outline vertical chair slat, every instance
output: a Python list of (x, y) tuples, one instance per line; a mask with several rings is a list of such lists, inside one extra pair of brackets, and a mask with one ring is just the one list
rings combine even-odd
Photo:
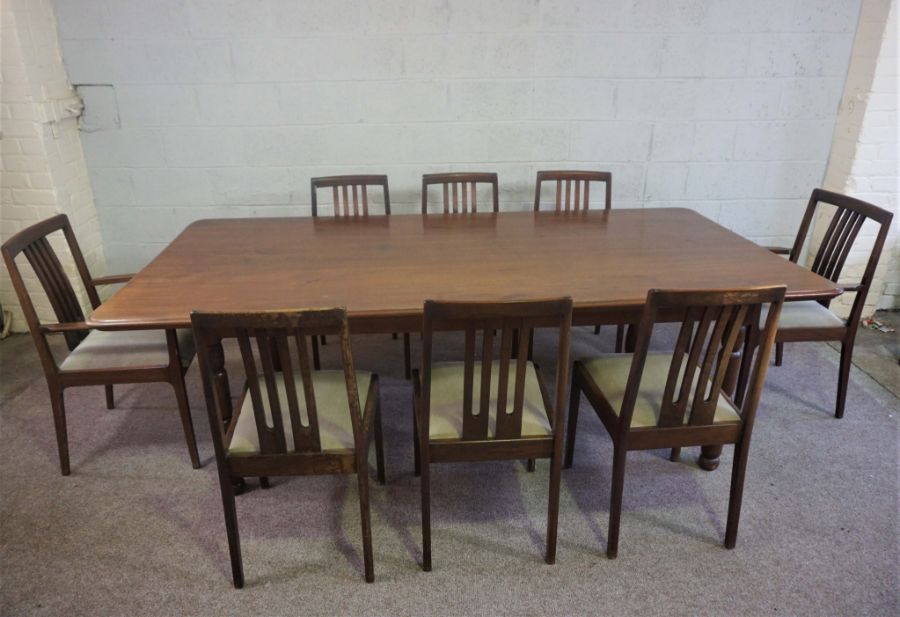
[(304, 397), (307, 414), (307, 424), (304, 428), (302, 444), (295, 441), (295, 451), (317, 451), (321, 450), (316, 401), (306, 336), (299, 328), (295, 333), (295, 340), (298, 353), (298, 361), (304, 393)]
[(472, 211), (475, 212), (477, 211), (477, 186), (474, 182), (470, 184), (471, 190), (471, 203)]
[(489, 324), (485, 324), (483, 332), (483, 341), (481, 359), (481, 376), (479, 406), (479, 434), (482, 439), (487, 438), (488, 421), (490, 413), (490, 403), (492, 366), (493, 350), (493, 341), (494, 333), (493, 329)]
[(461, 207), (461, 211), (464, 213), (468, 212), (468, 199), (467, 194), (468, 190), (467, 183), (463, 182), (460, 184), (461, 200), (462, 198)]
[(850, 233), (846, 239), (844, 246), (837, 258), (833, 266), (831, 274), (832, 280), (837, 281), (858, 234), (865, 222), (865, 217), (860, 213)]
[(298, 397), (294, 372), (287, 336), (280, 332), (274, 334), (275, 349), (279, 362), (284, 383), (290, 421), (294, 451), (298, 451), (298, 444), (302, 443), (304, 435), (300, 414)]
[(577, 212), (580, 210), (580, 188), (582, 183), (576, 180), (574, 183), (574, 189), (573, 210)]
[(583, 201), (583, 209), (586, 210), (589, 208), (589, 202), (590, 184), (589, 180), (584, 182)]
[(466, 327), (465, 340), (464, 371), (463, 414), (463, 434), (465, 439), (475, 439), (479, 433), (480, 421), (477, 416), (473, 415), (474, 363), (475, 365), (475, 338), (476, 334), (474, 326), (470, 324)]
[(361, 185), (362, 199), (362, 207), (364, 216), (368, 216), (368, 212), (367, 185)]
[(509, 370), (510, 358), (512, 354), (512, 346), (513, 330), (510, 324), (505, 319), (502, 325), (500, 351), (498, 369), (497, 404), (496, 411), (495, 438), (502, 438), (506, 435), (507, 411), (508, 403), (507, 405), (509, 378)]
[(277, 446), (275, 442), (273, 431), (268, 426), (265, 415), (265, 409), (259, 385), (258, 371), (255, 362), (248, 332), (244, 330), (239, 330), (236, 337), (238, 342), (244, 367), (248, 390), (251, 400), (256, 428), (259, 442), (260, 452), (265, 453), (277, 453)]
[(823, 237), (823, 240), (818, 250), (811, 269), (815, 273), (821, 274), (822, 269), (832, 249), (831, 248), (836, 240), (836, 231), (843, 224), (843, 220), (850, 212), (845, 209), (839, 208), (837, 213), (833, 216)]
[(556, 192), (555, 207), (556, 211), (561, 211), (562, 207), (561, 197), (562, 185), (562, 181), (557, 179), (556, 184)]
[(340, 205), (339, 188), (337, 184), (332, 187), (333, 198), (333, 202), (334, 216), (336, 217), (340, 215)]
[(268, 397), (269, 409), (272, 417), (274, 441), (278, 453), (283, 453), (287, 451), (280, 397), (277, 385), (277, 378), (273, 363), (272, 348), (270, 344), (270, 334), (264, 330), (258, 330), (255, 334), (256, 341), (262, 367)]

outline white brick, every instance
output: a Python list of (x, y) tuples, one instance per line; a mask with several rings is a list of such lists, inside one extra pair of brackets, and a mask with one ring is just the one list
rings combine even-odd
[(690, 123), (666, 123), (662, 124), (654, 124), (653, 129), (650, 160), (661, 161), (687, 161), (691, 159), (694, 125)]
[(360, 82), (348, 81), (344, 82), (329, 82), (278, 84), (280, 112), (284, 122), (290, 124), (314, 124), (344, 122), (357, 122), (361, 120), (363, 105), (368, 103), (362, 100)]
[[(644, 197), (648, 201), (681, 199), (685, 198), (688, 173), (688, 165), (684, 163), (649, 163), (646, 168), (646, 177), (644, 191)], [(614, 189), (616, 184), (614, 175)]]
[(233, 80), (231, 65), (232, 58), (231, 49), (227, 42), (214, 40), (193, 40), (189, 41), (175, 40), (151, 40), (146, 42), (146, 59), (140, 74), (127, 76), (120, 81), (127, 83), (184, 83), (188, 84), (199, 83), (218, 83), (229, 82)]
[(736, 124), (719, 122), (717, 123), (696, 123), (694, 132), (690, 159), (697, 161), (725, 161), (733, 159), (736, 129)]
[(84, 131), (111, 130), (118, 129), (121, 125), (117, 102), (116, 93), (112, 86), (80, 86), (77, 91), (84, 105), (83, 111), (79, 121), (79, 127)]
[(534, 30), (539, 19), (539, 13), (534, 8), (534, 2), (530, 7), (521, 0), (494, 0), (487, 2), (480, 0), (454, 0), (451, 5), (449, 27), (450, 31), (471, 32), (491, 32), (508, 31), (512, 32)]
[(788, 80), (784, 82), (779, 111), (780, 116), (788, 118), (833, 118), (837, 112), (843, 86), (843, 80), (839, 78), (812, 78)]
[(782, 87), (779, 80), (744, 79), (739, 80), (725, 79), (714, 79), (700, 81), (696, 100), (695, 117), (699, 120), (743, 120), (772, 118), (778, 115)]
[(533, 69), (536, 76), (553, 77), (654, 77), (659, 74), (664, 38), (654, 34), (631, 34), (605, 33), (592, 35), (544, 35), (538, 37)]
[(693, 163), (689, 165), (686, 189), (686, 196), (691, 199), (739, 199), (757, 197), (761, 197), (765, 195), (764, 185), (766, 176), (767, 163)]
[(734, 34), (720, 35), (712, 34), (705, 37), (706, 44), (704, 53), (703, 76), (712, 77), (734, 78), (745, 75), (750, 49), (751, 36), (747, 35)]
[(450, 8), (448, 4), (442, 0), (382, 0), (376, 3), (367, 2), (362, 5), (362, 20), (363, 28), (368, 31), (382, 33), (400, 32), (405, 33), (429, 33), (446, 32), (449, 26)]
[(262, 37), (269, 36), (273, 30), (273, 22), (270, 4), (267, 0), (192, 0), (187, 5), (187, 17), (190, 33), (196, 38)]
[(825, 169), (824, 161), (815, 161), (813, 162), (778, 162), (769, 164), (765, 187), (765, 194), (770, 197), (780, 199), (801, 198), (808, 197), (813, 188), (821, 186)]
[(225, 85), (204, 85), (196, 87), (196, 104), (200, 114), (197, 124), (222, 126), (248, 126), (281, 124), (282, 118), (278, 87), (274, 84), (229, 84)]
[(103, 7), (105, 3), (101, 0), (54, 0), (53, 3), (60, 39), (98, 39), (107, 37), (104, 25)]
[(106, 36), (115, 39), (161, 39), (184, 38), (188, 35), (187, 22), (186, 3), (180, 0), (153, 0), (153, 2), (128, 2), (114, 1), (105, 3), (103, 16)]
[(794, 3), (781, 0), (756, 0), (751, 3), (740, 0), (717, 0), (708, 4), (708, 11), (705, 22), (706, 28), (714, 32), (768, 32), (783, 28), (790, 23), (793, 16)]
[(228, 205), (232, 204), (241, 205), (282, 204), (291, 202), (291, 183), (289, 179), (290, 170), (282, 167), (237, 167), (209, 170), (209, 176), (211, 183), (214, 203)]
[(797, 0), (794, 10), (792, 27), (799, 31), (830, 32), (838, 32), (853, 33), (860, 11), (858, 3), (845, 0)]
[(323, 127), (282, 127), (278, 128), (260, 127), (260, 128), (243, 132), (241, 148), (244, 154), (244, 162), (251, 166), (280, 166), (321, 164), (327, 161), (323, 145), (328, 136), (328, 131)]
[(403, 76), (417, 78), (428, 78), (440, 76), (468, 78), (473, 77), (530, 77), (534, 71), (537, 44), (532, 36), (517, 35), (452, 34), (444, 36), (410, 36), (403, 39)]
[(578, 161), (602, 160), (625, 161), (641, 161), (649, 159), (651, 128), (649, 124), (617, 122), (613, 123), (577, 123), (572, 125), (570, 160)]
[[(496, 124), (487, 130), (487, 160), (500, 162), (511, 161), (559, 160), (566, 158), (569, 147), (569, 140), (568, 126), (563, 123), (552, 123), (530, 124), (513, 123), (509, 124)], [(573, 152), (577, 148), (573, 142)]]
[(539, 8), (540, 22), (540, 29), (547, 31), (559, 30), (568, 31), (589, 31), (602, 30), (613, 31), (623, 29), (629, 14), (628, 4), (615, 0), (594, 0), (587, 2), (580, 0), (541, 0)]
[(538, 79), (533, 81), (533, 106), (535, 119), (547, 119), (612, 120), (615, 115), (615, 82), (599, 79)]
[(450, 82), (449, 95), (449, 108), (443, 115), (459, 120), (517, 120), (528, 119), (532, 113), (532, 82), (521, 80), (476, 80), (472, 81), (458, 81)]
[(315, 32), (346, 33), (359, 30), (361, 9), (359, 0), (306, 0), (299, 2), (292, 0), (271, 0), (275, 36), (295, 37), (299, 33)]
[[(130, 84), (115, 85), (115, 91), (119, 114), (123, 125), (127, 128), (180, 125), (193, 125), (199, 123), (201, 116), (191, 87), (186, 85)], [(203, 117), (207, 115), (207, 110)]]
[(695, 83), (683, 80), (631, 80), (619, 82), (617, 89), (617, 118), (628, 119), (655, 119), (666, 120), (691, 118), (695, 114), (697, 91)]
[(379, 122), (414, 122), (447, 119), (450, 112), (449, 95), (450, 86), (444, 80), (406, 80), (404, 81), (380, 81), (349, 85), (349, 88), (357, 90), (361, 101), (362, 117), (364, 121)]
[(128, 206), (134, 204), (134, 199), (130, 169), (100, 169), (91, 170), (90, 179), (95, 202), (98, 207), (119, 206)]
[[(201, 170), (169, 169), (150, 169), (132, 169), (132, 176), (135, 207), (125, 208), (130, 211), (140, 206), (164, 206), (175, 207), (212, 205), (212, 193), (210, 183), (205, 171)], [(120, 235), (115, 237), (130, 237), (134, 234), (130, 232), (125, 235)]]
[(747, 74), (753, 76), (782, 77), (805, 76), (845, 76), (848, 63), (848, 52), (852, 44), (852, 36), (845, 34), (780, 34), (776, 35), (758, 35), (752, 38), (747, 66)]
[(162, 166), (165, 162), (161, 138), (155, 130), (135, 129), (122, 129), (117, 131), (104, 131), (92, 133), (82, 133), (81, 138), (87, 159), (93, 167), (131, 167)]
[(244, 162), (242, 143), (244, 130), (239, 129), (207, 128), (167, 128), (162, 131), (167, 164), (171, 167), (210, 167), (240, 165)]
[(831, 142), (833, 124), (830, 121), (807, 121), (781, 122), (754, 124), (742, 124), (737, 130), (735, 148), (735, 158), (741, 160), (788, 160), (792, 159), (823, 160), (827, 155)]

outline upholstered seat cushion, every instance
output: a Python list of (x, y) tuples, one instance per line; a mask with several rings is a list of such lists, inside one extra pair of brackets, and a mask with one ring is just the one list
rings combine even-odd
[[(92, 330), (88, 335), (60, 364), (60, 369), (69, 371), (99, 369), (109, 369), (150, 366), (163, 367), (169, 365), (169, 355), (165, 331), (159, 330), (109, 331)], [(189, 366), (195, 352), (194, 341), (191, 329), (176, 330), (176, 334), (183, 368)]]
[[(631, 428), (652, 427), (657, 425), (665, 387), (671, 362), (671, 355), (667, 353), (648, 353), (640, 386), (636, 400), (631, 424)], [(587, 371), (612, 408), (615, 414), (619, 415), (624, 397), (633, 356), (629, 354), (611, 354), (580, 361)], [(735, 422), (741, 420), (730, 403), (720, 394), (714, 418), (714, 423)], [(684, 419), (685, 424), (689, 422), (691, 396)], [(691, 389), (692, 396), (696, 384)]]
[[(434, 363), (431, 372), (431, 394), (429, 435), (432, 440), (461, 439), (463, 430), (464, 367), (463, 362)], [(529, 361), (526, 373), (521, 433), (523, 437), (542, 437), (552, 433), (534, 365)], [(499, 380), (499, 362), (495, 361), (492, 365), (490, 410), (488, 424), (488, 437), (493, 438), (496, 428), (497, 397)], [(473, 411), (477, 412), (479, 408), (481, 381), (481, 362), (475, 362), (473, 374)], [(511, 361), (508, 382), (507, 411), (511, 413), (514, 403), (515, 381), (515, 364)]]
[[(798, 301), (796, 302), (784, 302), (779, 320), (778, 329), (805, 328), (840, 328), (846, 326), (846, 322), (816, 301)], [(762, 318), (764, 323), (766, 313), (764, 309)]]
[[(321, 447), (323, 451), (340, 451), (353, 450), (355, 445), (345, 379), (343, 371), (312, 371), (312, 380), (315, 397)], [(259, 442), (251, 396), (248, 391), (244, 398), (229, 447), (229, 454), (251, 454), (260, 452)], [(294, 443), (286, 391), (283, 376), (279, 374), (276, 379), (287, 452), (293, 451)], [(366, 399), (372, 376), (370, 372), (356, 372), (356, 378), (362, 414), (365, 408)], [(307, 426), (308, 420), (302, 378), (296, 373), (295, 383), (301, 420)], [(259, 376), (259, 383), (267, 426), (274, 427), (264, 376)]]

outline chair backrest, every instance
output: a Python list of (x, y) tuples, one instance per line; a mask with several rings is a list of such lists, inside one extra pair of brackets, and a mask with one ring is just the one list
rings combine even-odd
[[(556, 401), (553, 412), (553, 430), (558, 431), (561, 424), (568, 374), (572, 301), (569, 297), (538, 301), (480, 303), (426, 301), (424, 308), (423, 338), (422, 411), (423, 434), (428, 434), (431, 394), (432, 347), (435, 330), (465, 331), (463, 407), (460, 411), (463, 418), (463, 440), (488, 440), (492, 373), (496, 373), (498, 381), (496, 387), (497, 397), (495, 439), (513, 439), (521, 437), (525, 382), (532, 331), (537, 326), (558, 328), (559, 337), (556, 382)], [(474, 373), (476, 361), (476, 336), (481, 332), (480, 389), (477, 408), (473, 403)], [(498, 371), (493, 371), (496, 332), (499, 336)], [(510, 378), (514, 384), (512, 410), (508, 410), (508, 397)]]
[(428, 214), (428, 186), (442, 184), (443, 208), (443, 213), (472, 212), (477, 212), (477, 184), (491, 184), (493, 212), (499, 212), (498, 177), (496, 173), (474, 173), (448, 173), (424, 174), (422, 178), (421, 208), (422, 214)]
[(311, 178), (311, 200), (312, 216), (318, 216), (317, 188), (331, 188), (334, 216), (369, 216), (368, 186), (381, 186), (383, 195), (384, 215), (390, 215), (390, 199), (387, 175), (342, 175), (338, 176)]
[[(743, 347), (748, 354), (756, 350), (755, 359), (743, 358), (745, 362), (753, 361), (747, 393), (741, 404), (741, 416), (744, 421), (752, 421), (761, 391), (785, 293), (785, 285), (745, 289), (681, 291), (649, 290), (638, 330), (634, 354), (621, 410), (623, 431), (629, 429), (653, 329), (660, 313), (684, 313), (668, 373), (657, 425), (661, 428), (683, 426), (686, 413), (690, 427), (712, 424), (732, 354), (740, 343), (739, 335), (743, 329), (746, 339), (754, 344)], [(760, 324), (762, 308), (767, 303), (769, 307), (764, 325)]]
[(556, 182), (555, 203), (556, 212), (572, 210), (576, 211), (589, 209), (590, 201), (590, 182), (602, 182), (605, 186), (605, 196), (604, 209), (611, 210), (611, 173), (598, 171), (577, 171), (554, 170), (550, 171), (537, 171), (534, 202), (534, 211), (540, 211), (541, 191), (543, 182)]
[(882, 251), (888, 234), (893, 214), (870, 203), (848, 196), (817, 188), (812, 192), (789, 258), (793, 263), (798, 261), (819, 204), (823, 203), (833, 205), (836, 209), (816, 253), (811, 267), (812, 271), (837, 283), (848, 256), (859, 233), (866, 220), (872, 220), (878, 224), (879, 228), (861, 280), (848, 323), (854, 324), (858, 321)]
[[(242, 313), (215, 313), (193, 312), (191, 318), (211, 427), (222, 427), (223, 419), (231, 417), (229, 396), (223, 396), (218, 385), (223, 378), (227, 379), (222, 341), (228, 339), (235, 340), (241, 356), (258, 436), (261, 455), (322, 452), (315, 392), (309, 350), (310, 337), (333, 334), (339, 338), (343, 370), (355, 443), (359, 444), (365, 431), (362, 417), (350, 345), (346, 311), (340, 308), (331, 309)], [(217, 457), (224, 457), (226, 450), (223, 433), (213, 429)], [(289, 450), (284, 428), (284, 414), (288, 415), (293, 447)], [(301, 415), (301, 407), (306, 413), (305, 420)], [(266, 417), (267, 407), (271, 417)]]
[[(40, 350), (45, 344), (40, 329), (40, 322), (16, 260), (19, 255), (23, 253), (32, 268), (49, 300), (58, 322), (63, 323), (84, 322), (84, 314), (78, 297), (61, 263), (48, 238), (50, 234), (62, 231), (93, 308), (100, 306), (100, 301), (83, 256), (66, 215), (60, 214), (33, 225), (15, 234), (2, 245), (2, 253), (21, 307), (30, 329)], [(74, 349), (89, 332), (85, 331), (69, 331), (64, 333), (69, 349)]]

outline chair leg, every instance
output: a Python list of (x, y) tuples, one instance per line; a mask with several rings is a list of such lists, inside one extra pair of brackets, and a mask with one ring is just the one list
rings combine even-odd
[(576, 381), (573, 377), (570, 395), (569, 415), (567, 427), (564, 467), (568, 469), (572, 467), (574, 456), (574, 451), (579, 410), (580, 396), (580, 390)]
[(749, 440), (745, 438), (742, 442), (735, 445), (734, 459), (726, 528), (725, 547), (731, 550), (735, 547), (742, 501), (742, 497), (749, 445)]
[[(312, 348), (313, 362), (314, 370), (321, 370), (320, 358), (319, 351), (319, 343), (316, 336), (312, 336)], [(322, 338), (324, 339), (324, 335)]]
[(112, 384), (107, 384), (103, 387), (105, 388), (106, 406), (108, 410), (114, 409), (114, 393)]
[(270, 489), (271, 485), (270, 480), (268, 476), (260, 476), (259, 479), (260, 487), (263, 489)]
[(536, 463), (535, 459), (531, 458), (533, 459), (527, 459), (526, 462), (526, 471), (531, 473), (535, 472), (536, 468)]
[(191, 463), (194, 469), (198, 469), (201, 467), (197, 448), (196, 441), (184, 379), (180, 369), (176, 368), (174, 371), (174, 379), (172, 384), (176, 397), (183, 430), (190, 457)]
[(419, 434), (419, 430), (417, 418), (417, 408), (415, 400), (415, 395), (414, 393), (412, 420), (413, 418), (413, 428), (414, 464), (414, 475), (418, 477), (421, 475), (421, 464)]
[(378, 483), (383, 486), (386, 483), (385, 472), (382, 423), (380, 405), (380, 401), (376, 404), (374, 420), (374, 436), (376, 455), (376, 475)]
[(563, 445), (559, 439), (559, 447), (555, 448), (553, 456), (551, 460), (550, 483), (548, 506), (547, 535), (545, 561), (548, 564), (554, 564), (556, 557), (559, 501), (562, 454), (558, 449)]
[(784, 343), (782, 342), (776, 342), (775, 347), (775, 366), (778, 367), (782, 366), (783, 357)]
[(853, 341), (843, 341), (841, 349), (837, 395), (835, 413), (835, 417), (839, 419), (843, 417), (848, 386), (850, 370), (852, 362)]
[(51, 385), (50, 390), (51, 406), (54, 420), (61, 474), (64, 476), (70, 475), (70, 469), (66, 422), (64, 402), (64, 390), (61, 388), (55, 388)]
[(244, 579), (235, 501), (231, 478), (220, 476), (220, 487), (227, 535), (234, 587), (240, 589), (244, 584)]
[(670, 456), (670, 462), (678, 462), (680, 459), (681, 451), (681, 447), (676, 447), (671, 449)]
[(404, 332), (403, 335), (404, 357), (404, 376), (408, 381), (411, 377), (411, 359), (410, 336), (408, 332)]
[(357, 477), (358, 475), (360, 509), (364, 559), (365, 581), (370, 583), (374, 581), (374, 571), (372, 541), (371, 523), (369, 502), (368, 481), (368, 465), (365, 457), (360, 456), (358, 460)]
[(431, 531), (431, 510), (430, 487), (430, 469), (429, 462), (425, 461), (421, 468), (421, 499), (422, 521), (423, 547), (423, 558), (422, 567), (424, 571), (429, 572), (432, 570)]
[(320, 337), (320, 341), (323, 346), (327, 345), (327, 342), (326, 335), (321, 335)]
[(627, 450), (618, 444), (614, 446), (614, 455), (612, 480), (609, 525), (607, 549), (607, 557), (614, 560), (617, 556), (622, 502), (624, 483), (624, 477), (626, 457)]
[(599, 335), (601, 328), (601, 326), (599, 325), (595, 325), (594, 330), (594, 335)]
[(625, 333), (625, 327), (623, 324), (619, 324), (616, 329), (615, 350), (616, 353), (622, 353), (624, 349)]

